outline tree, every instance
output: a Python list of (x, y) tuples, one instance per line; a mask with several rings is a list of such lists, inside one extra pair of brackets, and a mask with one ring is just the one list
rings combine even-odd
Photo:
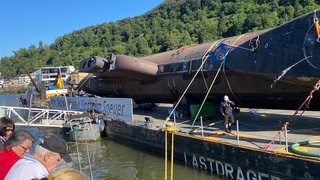
[[(26, 65), (33, 69), (41, 66), (49, 66), (62, 64), (67, 65), (73, 65), (77, 67), (79, 61), (92, 55), (108, 56), (112, 53), (117, 54), (126, 54), (134, 56), (142, 56), (165, 51), (175, 49), (188, 44), (201, 43), (215, 40), (222, 37), (231, 36), (252, 31), (273, 27), (288, 21), (307, 12), (311, 12), (315, 9), (319, 8), (320, 0), (306, 0), (302, 1), (298, 0), (291, 1), (283, 0), (216, 0), (212, 1), (192, 0), (167, 0), (156, 8), (139, 17), (125, 19), (110, 23), (105, 23), (98, 25), (90, 26), (59, 37), (51, 45), (44, 45), (40, 39), (38, 46), (30, 45), (28, 49), (18, 49), (19, 56), (26, 61)], [(9, 57), (0, 59), (0, 71), (8, 78), (13, 77), (23, 72), (14, 57)]]

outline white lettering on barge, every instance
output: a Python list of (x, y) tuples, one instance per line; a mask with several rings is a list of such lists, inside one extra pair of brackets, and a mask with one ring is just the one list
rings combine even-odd
[(130, 123), (133, 121), (132, 116), (133, 112), (132, 103), (132, 99), (130, 98), (106, 98), (84, 97), (67, 97), (58, 96), (54, 97), (50, 97), (50, 108), (55, 109), (60, 109), (64, 110), (66, 109), (80, 111), (85, 111), (94, 109), (103, 113), (108, 117), (117, 120), (126, 121), (124, 122)]
[(109, 114), (113, 114), (119, 116), (123, 116), (124, 114), (124, 109), (125, 105), (119, 104), (109, 104), (109, 103), (105, 105), (106, 113)]
[[(194, 153), (192, 156), (192, 166), (198, 168), (211, 171), (228, 178), (240, 180), (261, 180), (265, 179), (276, 180), (281, 180), (281, 178), (268, 174), (250, 169), (249, 169), (244, 172), (241, 167), (235, 167), (228, 163), (226, 163), (216, 160), (202, 156), (197, 157)], [(185, 163), (188, 164), (188, 158), (186, 152), (184, 152), (184, 155)]]

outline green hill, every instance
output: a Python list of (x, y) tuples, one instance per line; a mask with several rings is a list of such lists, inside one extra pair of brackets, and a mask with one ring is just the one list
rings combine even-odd
[[(139, 17), (123, 19), (112, 23), (105, 23), (98, 25), (87, 27), (62, 36), (56, 39), (53, 44), (48, 45), (44, 44), (40, 41), (38, 45), (31, 45), (28, 49), (22, 48), (17, 51), (21, 59), (25, 64), (31, 73), (38, 67), (45, 66), (74, 65), (76, 68), (79, 61), (92, 55), (98, 55), (104, 57), (108, 57), (111, 53), (118, 54), (125, 54), (133, 56), (143, 56), (161, 52), (178, 48), (188, 44), (197, 44), (215, 40), (221, 38), (263, 29), (276, 26), (301, 15), (319, 8), (320, 0), (294, 0), (290, 1), (284, 0), (166, 0), (162, 4)], [(0, 65), (0, 70), (6, 79), (8, 79), (25, 72), (14, 56), (1, 58)]]

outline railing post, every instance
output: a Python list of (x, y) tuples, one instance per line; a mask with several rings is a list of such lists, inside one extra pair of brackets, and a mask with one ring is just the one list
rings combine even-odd
[(284, 131), (285, 141), (285, 148), (287, 154), (288, 152), (288, 143), (287, 130), (287, 124), (285, 124), (284, 129), (285, 133)]
[(203, 125), (202, 116), (200, 116), (201, 129), (202, 137), (204, 136), (203, 127)]
[(236, 120), (237, 134), (237, 144), (239, 145), (240, 144), (239, 141), (239, 124), (238, 120)]

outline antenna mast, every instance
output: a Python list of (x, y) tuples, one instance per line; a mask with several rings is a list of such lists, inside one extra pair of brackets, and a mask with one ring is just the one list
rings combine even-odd
[(35, 88), (37, 92), (40, 92), (40, 89), (33, 79), (30, 74), (27, 70), (26, 66), (25, 65), (20, 59), (16, 51), (14, 50), (12, 50), (15, 55), (15, 56), (20, 63), (21, 64), (22, 64), (24, 70), (26, 74), (27, 74)]

